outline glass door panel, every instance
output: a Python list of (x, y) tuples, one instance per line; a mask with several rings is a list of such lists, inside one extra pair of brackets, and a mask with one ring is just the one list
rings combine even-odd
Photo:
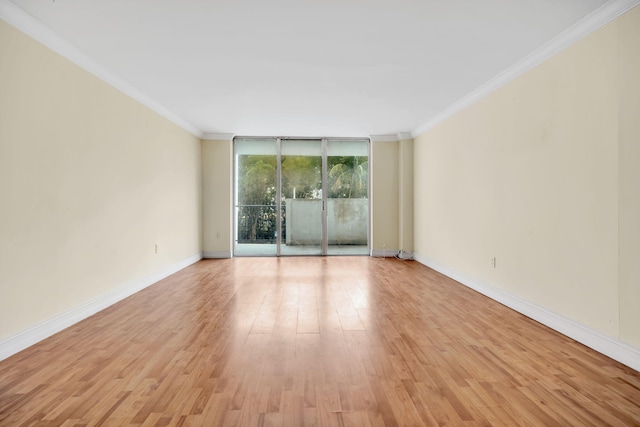
[(276, 139), (241, 139), (234, 142), (236, 184), (235, 191), (235, 229), (234, 256), (275, 256), (277, 252), (277, 219), (276, 202), (277, 156)]
[(320, 139), (254, 138), (234, 138), (234, 184), (234, 256), (315, 255), (368, 255), (369, 251), (369, 143), (369, 139), (326, 138)]
[(329, 139), (327, 143), (327, 233), (328, 244), (327, 255), (368, 255), (369, 217), (369, 169), (368, 162), (369, 140), (355, 140), (347, 139), (343, 140)]
[(281, 144), (281, 236), (280, 255), (322, 255), (323, 229), (322, 166), (322, 140), (296, 140), (282, 139)]

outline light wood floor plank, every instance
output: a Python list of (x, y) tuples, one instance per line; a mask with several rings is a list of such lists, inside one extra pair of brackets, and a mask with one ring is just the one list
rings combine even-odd
[(364, 257), (243, 258), (202, 261), (0, 363), (0, 426), (354, 426), (563, 426), (640, 425), (640, 374), (557, 333), (417, 263)]

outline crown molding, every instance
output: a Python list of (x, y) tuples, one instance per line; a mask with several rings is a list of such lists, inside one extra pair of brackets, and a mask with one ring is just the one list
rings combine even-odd
[(369, 137), (372, 142), (397, 142), (405, 140), (409, 140), (413, 139), (412, 133), (408, 132), (400, 132), (395, 134), (375, 135), (370, 135)]
[(204, 132), (201, 137), (202, 140), (223, 141), (230, 141), (234, 139), (235, 134), (231, 133), (218, 133)]
[(412, 133), (408, 132), (399, 132), (401, 133), (397, 133), (397, 139), (398, 141), (409, 140), (413, 139), (413, 137)]
[(399, 141), (399, 139), (398, 134), (391, 134), (387, 135), (370, 135), (370, 138), (371, 142), (395, 142)]
[(175, 114), (158, 102), (143, 93), (96, 62), (71, 43), (57, 34), (52, 30), (8, 0), (0, 0), (0, 18), (6, 22), (67, 59), (76, 65), (132, 98), (198, 138), (202, 137), (203, 132), (187, 121)]
[(432, 118), (427, 122), (414, 130), (411, 134), (416, 137), (475, 103), (484, 97), (557, 54), (568, 47), (639, 4), (640, 0), (610, 0), (593, 12), (515, 64), (500, 73)]

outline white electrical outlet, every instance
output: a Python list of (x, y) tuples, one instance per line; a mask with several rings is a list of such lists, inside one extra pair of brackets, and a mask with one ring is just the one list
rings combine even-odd
[(491, 265), (492, 268), (496, 268), (496, 257), (491, 257), (490, 261)]
[(216, 234), (216, 239), (219, 239), (220, 238), (220, 234), (218, 231)]
[(158, 254), (159, 252), (159, 245), (157, 244), (155, 244), (155, 253)]

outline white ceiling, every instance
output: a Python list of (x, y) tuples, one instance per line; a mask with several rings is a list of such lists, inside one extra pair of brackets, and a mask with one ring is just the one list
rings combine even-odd
[(96, 63), (201, 132), (252, 135), (361, 136), (413, 131), (459, 100), (510, 67), (603, 5), (605, 0), (281, 0), (16, 0), (12, 2), (76, 47)]

